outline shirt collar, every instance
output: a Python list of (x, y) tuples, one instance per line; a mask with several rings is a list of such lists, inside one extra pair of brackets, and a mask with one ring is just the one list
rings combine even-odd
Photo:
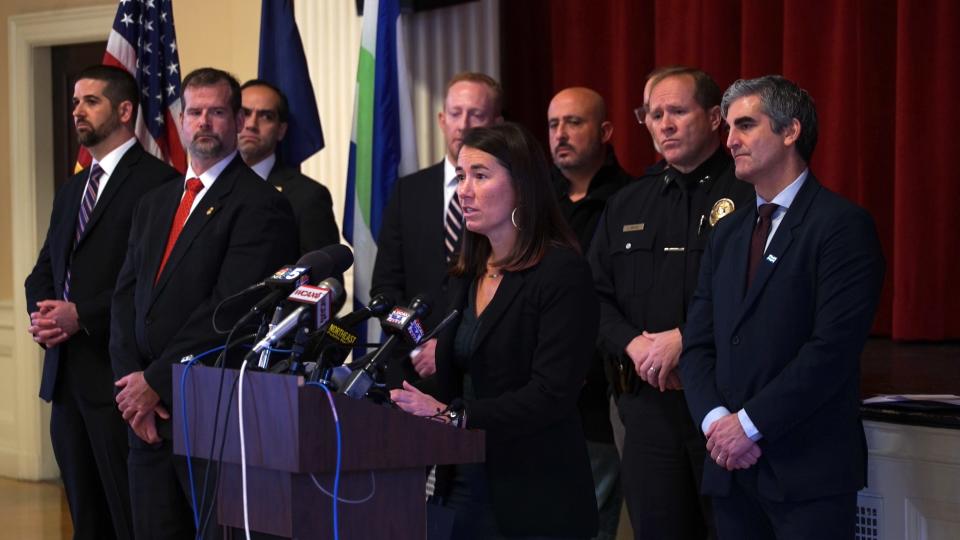
[(205, 188), (209, 188), (216, 180), (222, 172), (237, 155), (237, 151), (235, 150), (215, 164), (198, 177), (192, 168), (192, 164), (188, 166), (185, 179), (195, 178), (199, 178), (203, 184)]
[(112, 150), (102, 159), (98, 161), (94, 159), (93, 163), (98, 164), (106, 176), (111, 176), (119, 162), (128, 150), (135, 144), (137, 140), (135, 137), (132, 137)]
[(260, 177), (265, 180), (267, 179), (277, 161), (275, 152), (270, 155), (259, 162), (251, 166), (251, 169)]
[(451, 187), (451, 186), (455, 187), (457, 182), (456, 179), (456, 170), (455, 165), (451, 163), (449, 159), (446, 156), (444, 159), (444, 184), (445, 188)]
[[(810, 170), (806, 167), (795, 180), (773, 198), (771, 202), (785, 209), (789, 208), (806, 179)], [(768, 202), (756, 195), (756, 203), (757, 207)]]

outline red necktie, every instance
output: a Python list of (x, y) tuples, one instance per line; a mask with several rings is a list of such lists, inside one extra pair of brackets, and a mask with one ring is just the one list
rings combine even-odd
[(765, 249), (771, 226), (771, 217), (773, 213), (780, 205), (770, 203), (760, 205), (758, 209), (759, 218), (755, 226), (752, 237), (749, 255), (748, 277), (747, 286), (749, 287), (756, 273), (756, 271)]
[(155, 278), (155, 285), (159, 278), (189, 215), (193, 203), (197, 195), (203, 188), (202, 182), (197, 178), (190, 178), (185, 185), (185, 192), (181, 200), (175, 215), (169, 234), (164, 254)]

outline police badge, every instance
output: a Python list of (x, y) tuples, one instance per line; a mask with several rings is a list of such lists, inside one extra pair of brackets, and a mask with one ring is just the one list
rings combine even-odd
[(714, 227), (719, 221), (721, 219), (735, 210), (735, 204), (730, 198), (722, 198), (715, 202), (711, 210), (709, 218), (709, 223), (711, 227)]

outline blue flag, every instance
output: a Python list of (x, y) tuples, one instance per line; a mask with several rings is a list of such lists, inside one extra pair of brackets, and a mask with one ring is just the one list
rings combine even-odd
[[(362, 24), (361, 45), (358, 64), (354, 120), (350, 144), (344, 224), (344, 236), (354, 248), (354, 291), (355, 307), (368, 304), (372, 271), (377, 251), (375, 240), (379, 234), (383, 211), (395, 182), (399, 177), (416, 171), (417, 167), (414, 127), (398, 0), (366, 0)], [(373, 341), (378, 330), (372, 320), (368, 340)]]
[(324, 139), (315, 97), (299, 32), (295, 21), (292, 0), (262, 0), (258, 77), (278, 87), (287, 97), (290, 110), (286, 135), (278, 147), (279, 159), (286, 165), (295, 167), (324, 147)]

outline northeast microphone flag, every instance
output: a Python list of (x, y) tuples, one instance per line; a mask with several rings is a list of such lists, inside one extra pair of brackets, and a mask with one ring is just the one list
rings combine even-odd
[[(415, 138), (402, 26), (398, 0), (367, 0), (364, 5), (353, 124), (349, 155), (344, 224), (344, 236), (354, 248), (354, 304), (356, 310), (368, 304), (372, 272), (377, 251), (375, 240), (378, 236), (384, 211), (394, 183), (400, 176), (414, 172), (417, 168)], [(379, 331), (374, 322), (368, 321), (369, 338)]]
[[(168, 163), (182, 173), (186, 171), (186, 156), (179, 134), (181, 106), (181, 76), (171, 0), (156, 0), (144, 3), (123, 0), (119, 3), (102, 62), (126, 70), (135, 77), (141, 92), (135, 129), (136, 137), (146, 151)], [(77, 159), (77, 171), (89, 166), (92, 158), (87, 150), (81, 146)]]
[(262, 0), (258, 78), (273, 84), (285, 94), (289, 103), (288, 129), (278, 148), (280, 160), (288, 166), (296, 167), (309, 157), (323, 148), (325, 144), (314, 92), (299, 31), (295, 21), (292, 0)]

